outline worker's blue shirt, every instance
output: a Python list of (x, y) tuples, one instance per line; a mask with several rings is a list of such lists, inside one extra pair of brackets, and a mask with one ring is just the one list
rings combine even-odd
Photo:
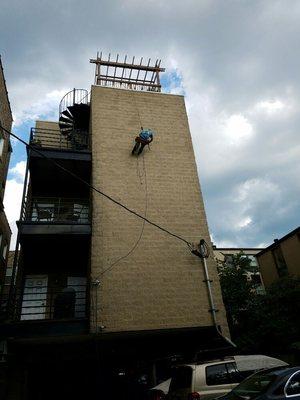
[(141, 139), (146, 141), (151, 140), (149, 139), (153, 136), (153, 132), (150, 130), (142, 130), (139, 135)]

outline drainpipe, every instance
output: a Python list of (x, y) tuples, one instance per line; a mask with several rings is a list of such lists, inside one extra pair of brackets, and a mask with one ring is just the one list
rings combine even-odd
[(208, 294), (210, 307), (209, 312), (211, 313), (213, 322), (217, 332), (223, 339), (233, 347), (237, 347), (229, 338), (223, 335), (219, 327), (217, 320), (216, 314), (218, 310), (215, 307), (214, 301), (211, 284), (212, 280), (210, 280), (207, 266), (207, 262), (206, 260), (209, 256), (209, 251), (208, 246), (204, 239), (201, 239), (199, 245), (194, 245), (191, 251), (195, 255), (201, 258), (204, 270), (205, 277), (204, 282), (206, 283)]

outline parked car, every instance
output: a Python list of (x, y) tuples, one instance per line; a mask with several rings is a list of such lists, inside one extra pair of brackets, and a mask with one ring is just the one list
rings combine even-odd
[(261, 355), (251, 355), (249, 356), (237, 356), (226, 358), (226, 360), (218, 360), (202, 363), (183, 365), (176, 368), (171, 379), (170, 385), (167, 397), (168, 400), (178, 400), (197, 399), (205, 400), (219, 397), (229, 392), (249, 375), (255, 372), (266, 368), (282, 366), (288, 366), (285, 362), (274, 358)]
[(171, 378), (170, 378), (167, 380), (162, 382), (148, 391), (148, 396), (147, 400), (161, 400), (165, 399), (167, 394), (168, 394), (171, 380)]
[(300, 367), (295, 367), (291, 368), (287, 367), (278, 367), (280, 368), (267, 369), (254, 374), (247, 378), (230, 392), (224, 396), (218, 398), (218, 400), (242, 400), (240, 399), (249, 400), (285, 400), (287, 399), (296, 400), (300, 399)]

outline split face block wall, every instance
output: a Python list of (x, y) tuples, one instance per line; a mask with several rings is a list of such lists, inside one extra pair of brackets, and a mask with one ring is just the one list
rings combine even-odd
[[(208, 228), (196, 167), (184, 100), (183, 96), (93, 86), (91, 93), (91, 123), (93, 170), (92, 181), (93, 185), (147, 218), (192, 242), (203, 238), (210, 244)], [(108, 332), (204, 326), (212, 326), (208, 297), (201, 260), (193, 255), (185, 244), (139, 219), (97, 193), (93, 192), (93, 213), (91, 263), (92, 280), (99, 279), (100, 285), (91, 287), (91, 327), (93, 331), (101, 326)], [(211, 254), (208, 264), (220, 324), (227, 333), (227, 325), (215, 263)], [(130, 155), (141, 126), (155, 130), (154, 140), (139, 157)], [(137, 247), (129, 254), (139, 239)]]

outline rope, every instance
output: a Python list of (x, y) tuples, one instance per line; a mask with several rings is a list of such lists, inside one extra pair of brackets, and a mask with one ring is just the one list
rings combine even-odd
[[(134, 251), (138, 246), (142, 238), (144, 232), (145, 224), (145, 219), (142, 224), (142, 226), (139, 237), (133, 246), (128, 253), (127, 253), (123, 256), (119, 258), (115, 261), (107, 268), (100, 274), (100, 277), (104, 275), (105, 273), (109, 271), (118, 263), (122, 260), (123, 260), (133, 253)], [(147, 179), (145, 165), (145, 160), (143, 155), (143, 165), (145, 181), (145, 211), (144, 213), (146, 218), (148, 207), (148, 196)]]
[(188, 241), (182, 237), (174, 233), (143, 216), (128, 207), (115, 199), (101, 190), (95, 187), (71, 171), (59, 164), (55, 161), (47, 156), (42, 152), (37, 149), (33, 146), (27, 143), (19, 137), (13, 133), (7, 130), (2, 126), (0, 124), (0, 129), (2, 129), (9, 135), (13, 137), (25, 145), (29, 149), (38, 154), (42, 157), (47, 160), (58, 168), (63, 171), (77, 180), (81, 182), (96, 192), (130, 213), (143, 220), (154, 227), (171, 236), (185, 243), (191, 250), (192, 244)]

